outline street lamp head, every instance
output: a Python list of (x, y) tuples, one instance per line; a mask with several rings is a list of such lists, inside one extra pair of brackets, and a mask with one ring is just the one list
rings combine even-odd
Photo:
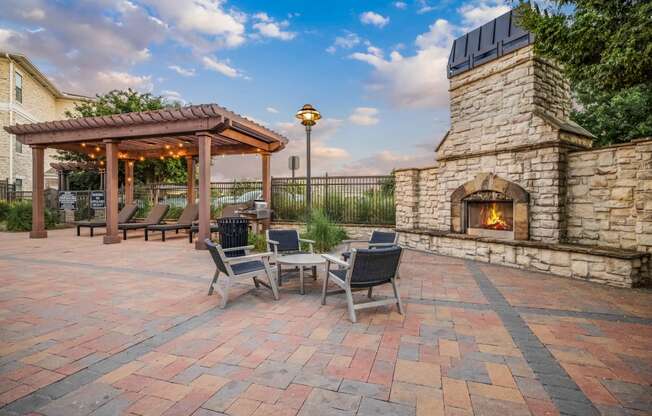
[(296, 114), (296, 118), (298, 118), (304, 126), (312, 126), (316, 124), (316, 123), (321, 117), (320, 113), (313, 106), (309, 104), (305, 104)]

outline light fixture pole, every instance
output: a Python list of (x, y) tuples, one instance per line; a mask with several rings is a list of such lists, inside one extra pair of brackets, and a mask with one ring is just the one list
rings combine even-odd
[(306, 147), (307, 151), (306, 160), (306, 206), (308, 215), (310, 215), (312, 206), (311, 172), (311, 151), (310, 147), (311, 135), (311, 129), (321, 117), (321, 115), (311, 104), (306, 104), (296, 113), (296, 117), (301, 120), (301, 124), (305, 126), (306, 132)]

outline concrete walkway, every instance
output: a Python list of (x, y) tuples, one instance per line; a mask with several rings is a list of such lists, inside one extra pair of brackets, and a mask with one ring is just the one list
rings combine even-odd
[(275, 303), (270, 292), (243, 281), (234, 288), (228, 308), (220, 310), (218, 295), (206, 296), (214, 265), (206, 252), (197, 252), (183, 234), (164, 243), (156, 238), (148, 242), (135, 234), (128, 241), (106, 247), (99, 237), (74, 237), (74, 230), (57, 230), (44, 240), (29, 240), (26, 234), (0, 233), (0, 415), (223, 415), (419, 415), (639, 415), (652, 414), (652, 291), (626, 290), (456, 259), (408, 251), (401, 270), (401, 293), (406, 306), (406, 316), (386, 307), (359, 312), (357, 325), (348, 321), (343, 297), (330, 297), (325, 307), (319, 303), (319, 278), (301, 297), (293, 280), (281, 287), (281, 300)]

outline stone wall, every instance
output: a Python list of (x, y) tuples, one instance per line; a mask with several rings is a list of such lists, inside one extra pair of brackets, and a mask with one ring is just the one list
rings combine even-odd
[[(373, 226), (350, 224), (337, 224), (343, 227), (346, 231), (349, 239), (369, 239), (373, 230), (382, 231), (393, 231), (393, 229), (387, 228), (381, 228)], [(276, 229), (296, 229), (301, 230), (305, 229), (305, 223), (291, 222), (285, 222), (275, 221), (271, 223), (271, 228)]]
[(567, 201), (568, 224), (567, 241), (587, 245), (623, 248), (652, 253), (652, 138), (627, 144), (586, 151), (571, 153), (568, 160), (567, 183), (568, 192)]
[(425, 231), (400, 231), (399, 244), (420, 250), (494, 264), (504, 265), (517, 268), (542, 272), (620, 287), (634, 287), (648, 284), (650, 271), (649, 256), (634, 252), (626, 253), (601, 249), (593, 249), (567, 245), (532, 242), (509, 242), (486, 239), (471, 238), (460, 235), (440, 235)]

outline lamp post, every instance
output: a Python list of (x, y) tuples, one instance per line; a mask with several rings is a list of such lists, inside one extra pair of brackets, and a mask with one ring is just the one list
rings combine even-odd
[(311, 129), (321, 117), (320, 113), (310, 104), (305, 104), (296, 114), (296, 118), (301, 119), (301, 124), (305, 126), (306, 132), (307, 151), (306, 164), (306, 205), (308, 214), (310, 214), (312, 202), (311, 193), (311, 152), (310, 147)]

